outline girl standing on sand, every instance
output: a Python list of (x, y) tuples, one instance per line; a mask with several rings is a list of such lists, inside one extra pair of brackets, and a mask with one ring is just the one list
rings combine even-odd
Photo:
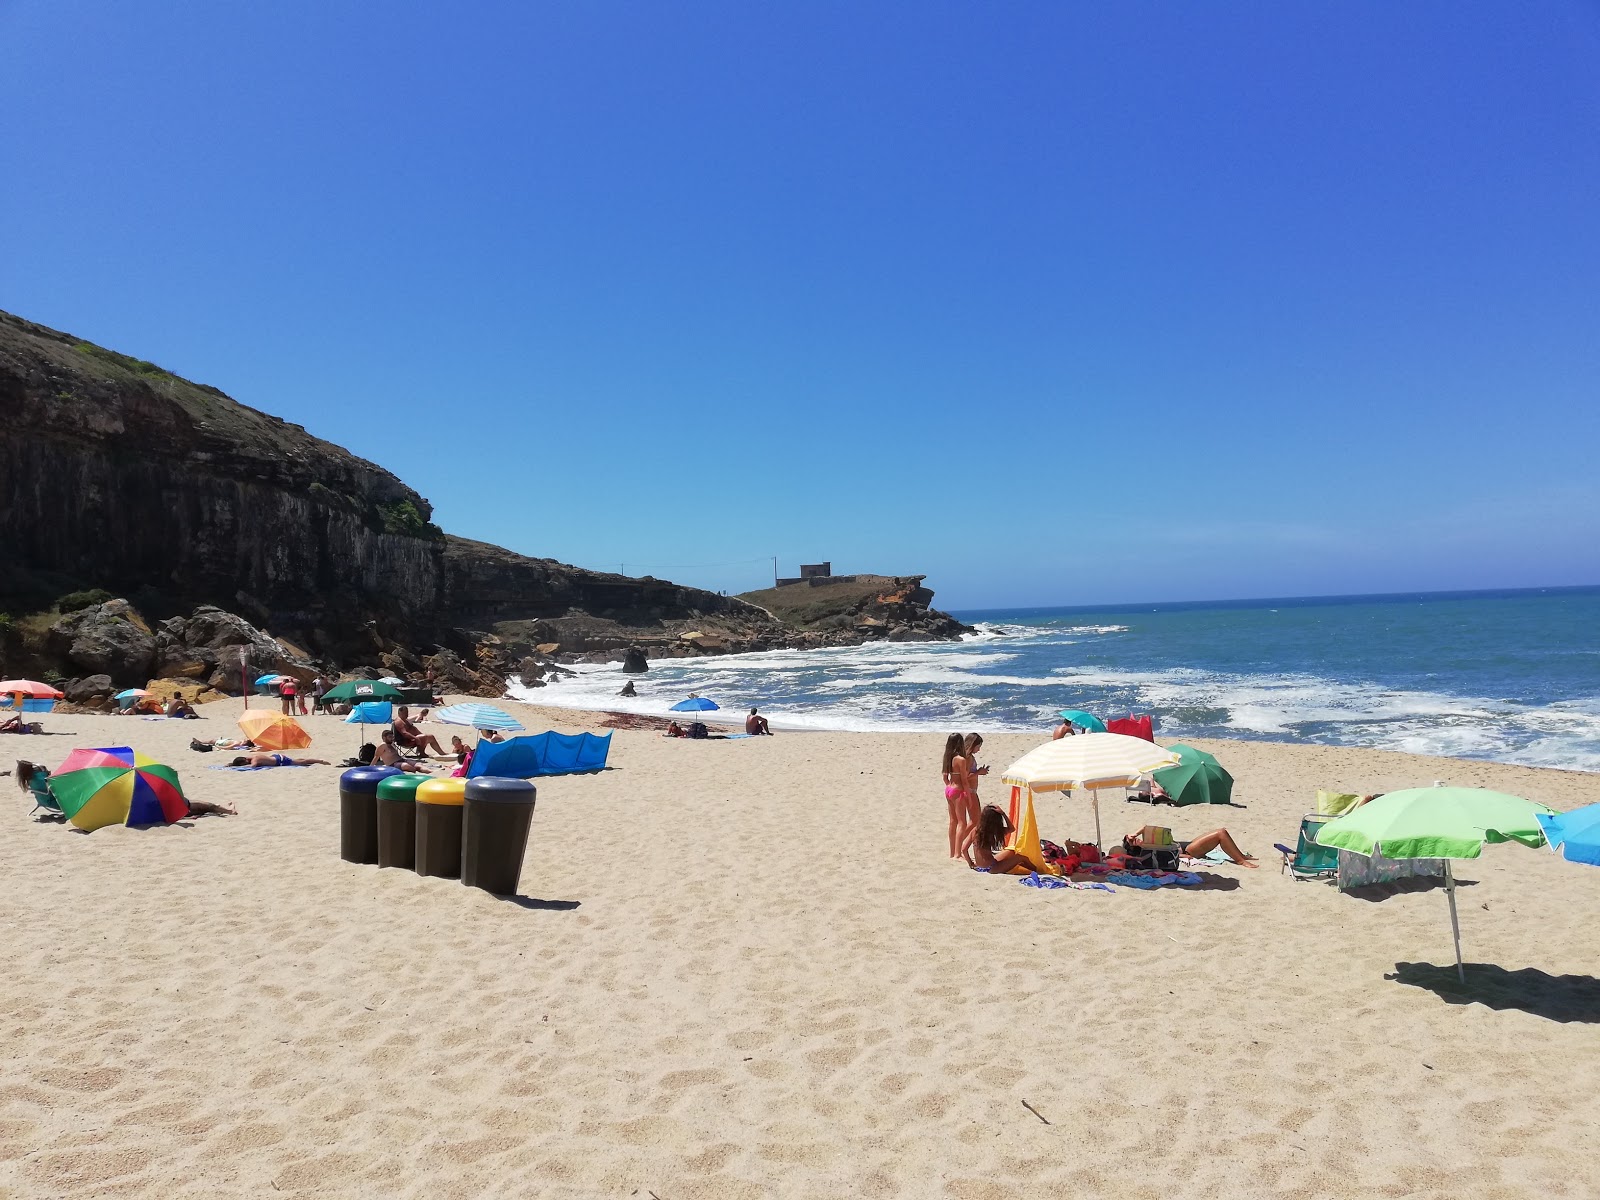
[(942, 761), (942, 774), (949, 821), (949, 846), (951, 859), (960, 858), (968, 830), (966, 811), (964, 774), (955, 768), (964, 747), (963, 736), (957, 732), (948, 736), (944, 749)]
[(958, 852), (963, 853), (977, 832), (980, 813), (978, 790), (979, 777), (988, 773), (988, 768), (978, 766), (976, 754), (983, 744), (983, 738), (977, 733), (969, 733), (963, 740), (961, 749), (952, 760), (952, 772), (958, 774), (963, 793), (961, 801), (963, 833), (958, 845)]

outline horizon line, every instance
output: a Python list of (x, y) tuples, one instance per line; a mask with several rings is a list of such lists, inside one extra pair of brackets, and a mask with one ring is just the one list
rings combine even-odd
[(975, 612), (1005, 613), (1055, 609), (1098, 611), (1113, 609), (1183, 605), (1209, 605), (1262, 604), (1274, 602), (1290, 603), (1312, 601), (1388, 600), (1413, 597), (1435, 599), (1467, 598), (1491, 594), (1569, 592), (1600, 589), (1600, 583), (1589, 584), (1440, 590), (1436, 591), (1412, 590), (1380, 593), (1316, 594), (1293, 596), (1271, 596), (1149, 601), (1110, 601), (1094, 604), (1048, 604), (950, 609), (952, 615)]

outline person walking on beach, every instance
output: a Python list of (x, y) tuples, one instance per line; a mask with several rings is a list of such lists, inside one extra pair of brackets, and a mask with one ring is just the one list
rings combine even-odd
[(291, 677), (285, 676), (279, 686), (282, 714), (293, 716), (295, 711), (295, 704), (298, 688), (297, 681)]

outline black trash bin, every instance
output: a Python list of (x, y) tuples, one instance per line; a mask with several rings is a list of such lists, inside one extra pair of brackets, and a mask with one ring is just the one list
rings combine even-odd
[(416, 812), (415, 869), (418, 875), (454, 879), (460, 876), (462, 853), (462, 815), (466, 780), (459, 778), (428, 779), (415, 792)]
[(500, 895), (510, 895), (516, 893), (536, 798), (534, 784), (522, 779), (485, 776), (469, 780), (466, 785), (463, 819), (462, 883)]
[(416, 815), (415, 792), (428, 778), (423, 775), (402, 773), (381, 781), (376, 794), (377, 826), (377, 861), (379, 867), (412, 868), (415, 862), (415, 821)]
[(378, 786), (383, 780), (401, 773), (397, 767), (359, 767), (344, 771), (340, 778), (341, 824), (341, 859), (353, 863), (372, 864), (378, 862), (378, 848), (376, 794)]

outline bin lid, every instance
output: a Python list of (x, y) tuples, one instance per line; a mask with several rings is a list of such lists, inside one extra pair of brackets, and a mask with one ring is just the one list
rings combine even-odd
[(362, 766), (343, 771), (340, 777), (340, 790), (364, 794), (374, 794), (382, 781), (393, 776), (402, 774), (400, 768), (390, 767)]
[(384, 800), (410, 802), (415, 799), (414, 793), (429, 780), (425, 775), (402, 773), (380, 781), (377, 790), (377, 797)]
[(414, 798), (417, 803), (438, 805), (463, 806), (466, 780), (461, 778), (426, 779), (414, 792)]
[(536, 797), (536, 788), (532, 783), (520, 778), (485, 776), (468, 780), (465, 791), (466, 798), (478, 803), (526, 804), (534, 805)]

